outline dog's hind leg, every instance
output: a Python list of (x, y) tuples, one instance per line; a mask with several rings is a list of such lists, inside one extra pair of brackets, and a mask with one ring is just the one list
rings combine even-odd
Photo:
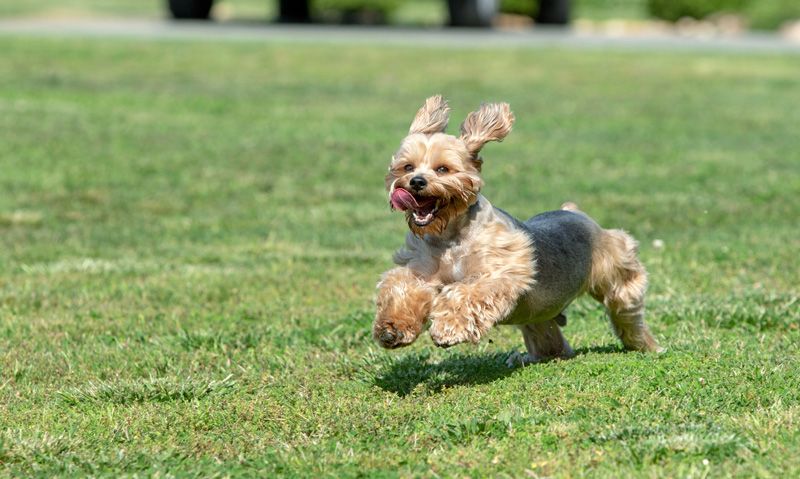
[(644, 321), (644, 300), (647, 284), (646, 270), (637, 257), (637, 243), (630, 235), (620, 230), (603, 230), (597, 246), (593, 254), (592, 269), (589, 288), (589, 293), (606, 307), (614, 331), (625, 347), (632, 350), (656, 352), (663, 351), (653, 337)]
[(537, 323), (520, 325), (527, 351), (527, 355), (512, 354), (507, 361), (508, 367), (531, 364), (555, 358), (569, 358), (574, 356), (574, 352), (559, 328), (559, 321), (564, 317), (562, 313), (554, 319)]

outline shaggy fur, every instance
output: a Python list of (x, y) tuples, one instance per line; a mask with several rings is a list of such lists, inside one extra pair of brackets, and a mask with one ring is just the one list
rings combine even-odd
[(637, 242), (624, 231), (603, 229), (572, 203), (565, 203), (560, 210), (543, 213), (522, 223), (494, 206), (479, 193), (482, 186), (480, 149), (489, 141), (501, 141), (511, 130), (515, 118), (507, 103), (485, 104), (467, 116), (461, 128), (460, 138), (445, 134), (450, 109), (441, 95), (428, 98), (415, 117), (408, 134), (393, 157), (384, 183), (391, 196), (398, 187), (412, 194), (417, 204), (404, 212), (410, 229), (405, 245), (393, 256), (397, 267), (385, 273), (378, 285), (376, 318), (372, 334), (382, 347), (393, 348), (409, 345), (428, 327), (433, 343), (444, 348), (464, 342), (477, 343), (494, 324), (512, 324), (521, 329), (528, 354), (510, 356), (509, 365), (530, 363), (556, 357), (567, 358), (575, 354), (560, 330), (567, 324), (564, 310), (578, 296), (586, 292), (606, 306), (614, 331), (626, 348), (641, 351), (661, 350), (643, 321), (644, 297), (647, 284), (646, 270), (637, 258)]

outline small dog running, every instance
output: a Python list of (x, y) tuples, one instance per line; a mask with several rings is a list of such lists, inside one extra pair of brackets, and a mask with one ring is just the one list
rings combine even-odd
[(484, 104), (465, 118), (458, 137), (446, 134), (450, 108), (442, 96), (433, 96), (418, 110), (407, 135), (392, 158), (385, 181), (392, 209), (404, 211), (409, 228), (404, 247), (393, 255), (397, 266), (383, 274), (377, 288), (377, 311), (372, 336), (385, 349), (410, 345), (430, 322), (429, 333), (436, 346), (448, 347), (465, 342), (477, 343), (491, 327), (500, 324), (518, 326), (522, 331), (527, 355), (512, 354), (508, 361), (509, 367), (575, 355), (559, 328), (566, 325), (565, 309), (578, 295), (587, 292), (606, 307), (614, 331), (626, 348), (639, 351), (662, 351), (643, 320), (647, 274), (637, 257), (637, 242), (622, 230), (604, 229), (571, 203), (565, 203), (561, 210), (542, 213), (522, 222), (492, 205), (480, 192), (483, 182), (480, 174), (483, 161), (479, 154), (486, 142), (502, 140), (511, 130), (515, 118), (507, 103)]

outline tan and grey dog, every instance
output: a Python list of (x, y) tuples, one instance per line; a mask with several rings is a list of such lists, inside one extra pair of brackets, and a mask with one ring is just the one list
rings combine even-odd
[(559, 329), (566, 324), (565, 308), (584, 291), (605, 305), (615, 333), (627, 348), (640, 351), (661, 350), (643, 320), (644, 298), (647, 282), (646, 271), (637, 257), (637, 241), (621, 230), (603, 229), (571, 203), (521, 222), (496, 207), (480, 194), (482, 160), (478, 153), (488, 141), (500, 141), (510, 132), (515, 118), (506, 103), (485, 104), (465, 118), (459, 138), (445, 133), (450, 109), (442, 96), (433, 96), (419, 109), (407, 135), (392, 159), (386, 181), (392, 208), (404, 210), (410, 230), (405, 245), (393, 257), (397, 266), (384, 274), (378, 285), (376, 318), (373, 330), (374, 339), (383, 347), (395, 348), (412, 344), (430, 321), (429, 333), (436, 346), (447, 347), (464, 342), (478, 342), (494, 324), (512, 324), (521, 328), (528, 355), (509, 357), (509, 363), (529, 363), (556, 357), (571, 357), (574, 353)]

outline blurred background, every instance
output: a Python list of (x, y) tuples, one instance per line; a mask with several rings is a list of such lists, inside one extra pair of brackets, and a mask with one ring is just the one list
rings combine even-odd
[(378, 24), (433, 27), (442, 25), (479, 27), (526, 28), (533, 25), (571, 25), (578, 29), (604, 29), (612, 33), (673, 30), (683, 33), (712, 34), (716, 33), (733, 34), (753, 29), (779, 32), (790, 37), (796, 37), (800, 18), (800, 2), (793, 0), (406, 0), (117, 0), (113, 1), (95, 0), (4, 0), (0, 5), (0, 16), (8, 18), (44, 18), (53, 19), (122, 17), (196, 19), (212, 19), (218, 22), (246, 21), (251, 22)]
[[(800, 307), (798, 271), (800, 200), (800, 45), (798, 0), (310, 0), (0, 0), (0, 477), (800, 477), (799, 433)], [(390, 211), (383, 181), (387, 164), (425, 97), (443, 93), (453, 107), (449, 133), (483, 101), (509, 101), (517, 118), (512, 135), (484, 149), (484, 193), (494, 204), (522, 219), (572, 200), (604, 226), (625, 229), (637, 238), (649, 274), (648, 323), (668, 352), (658, 357), (624, 353), (608, 328), (601, 305), (584, 299), (570, 307), (567, 335), (580, 357), (512, 371), (504, 365), (508, 354), (523, 347), (518, 330), (497, 327), (481, 345), (438, 350), (426, 336), (402, 351), (380, 351), (371, 338), (375, 285), (408, 230), (401, 214)]]

